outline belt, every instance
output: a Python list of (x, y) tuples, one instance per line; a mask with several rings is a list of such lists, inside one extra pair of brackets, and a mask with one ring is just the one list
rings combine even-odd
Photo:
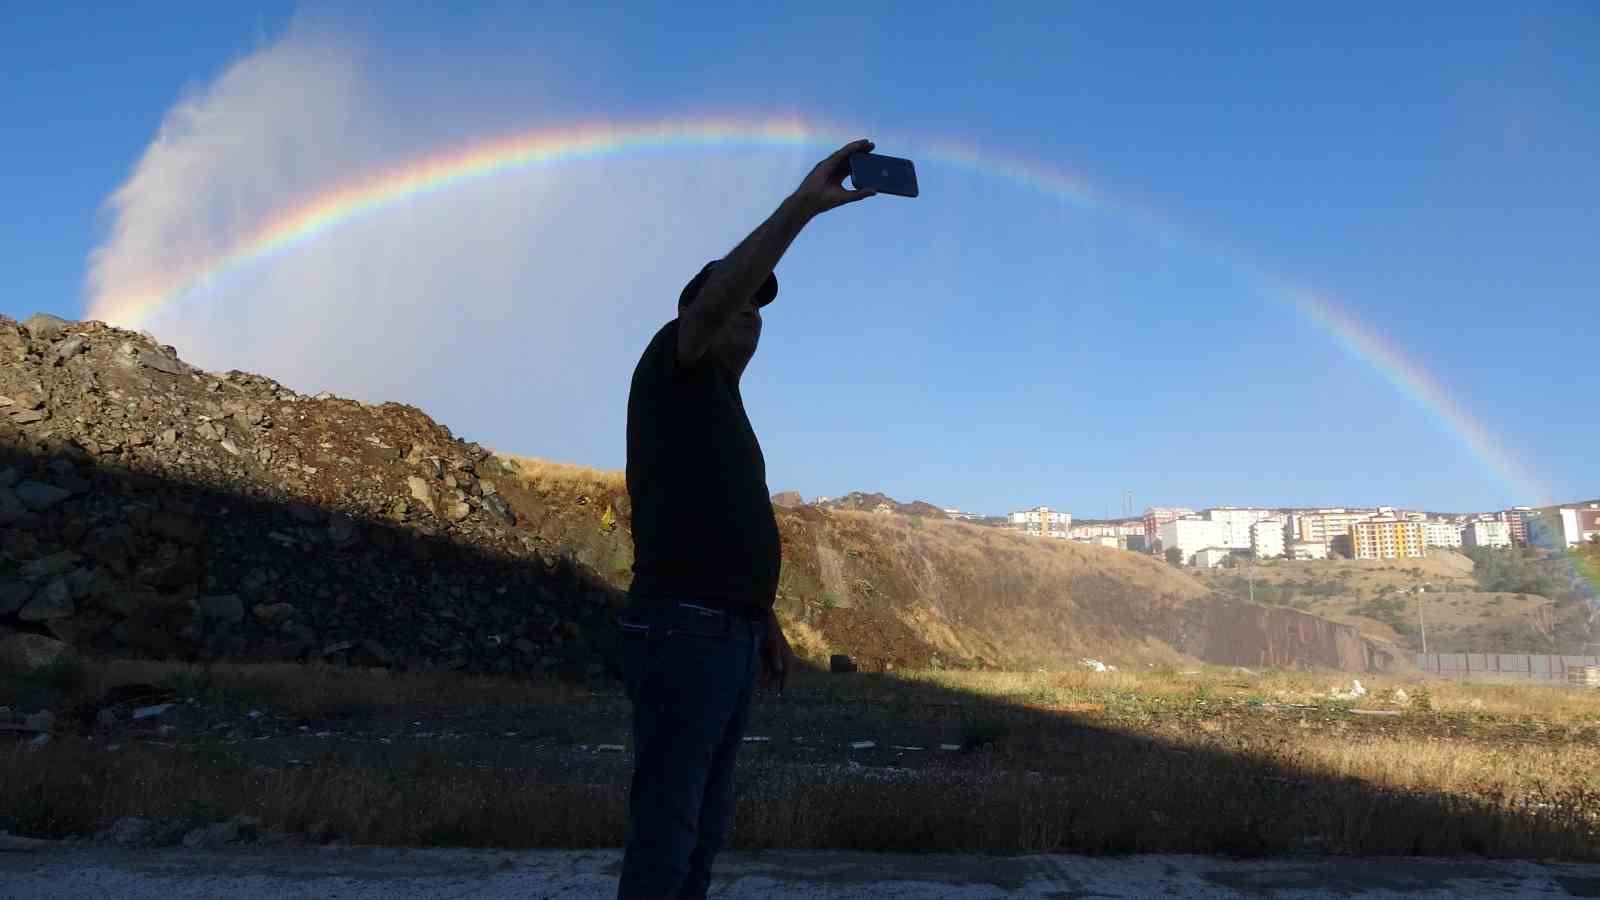
[(765, 623), (771, 615), (770, 610), (765, 607), (708, 599), (685, 599), (659, 596), (655, 597), (631, 597), (642, 606), (661, 607), (676, 605), (690, 609), (722, 614), (752, 622)]

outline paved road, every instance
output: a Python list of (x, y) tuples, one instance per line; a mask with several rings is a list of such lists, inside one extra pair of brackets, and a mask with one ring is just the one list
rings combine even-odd
[[(988, 857), (941, 855), (918, 856), (825, 851), (778, 851), (724, 855), (712, 896), (724, 898), (794, 897), (804, 900), (874, 900), (1096, 897), (1292, 898), (1405, 897), (1600, 897), (1600, 866), (1469, 859), (1361, 859), (1339, 858), (1232, 860), (1201, 856), (1079, 857), (1072, 856)], [(619, 851), (501, 851), (429, 849), (240, 847), (209, 851), (64, 847), (29, 853), (0, 853), (0, 898), (84, 900), (106, 897), (159, 900), (198, 898), (337, 898), (341, 900), (408, 900), (412, 898), (554, 898), (580, 900), (612, 897)]]

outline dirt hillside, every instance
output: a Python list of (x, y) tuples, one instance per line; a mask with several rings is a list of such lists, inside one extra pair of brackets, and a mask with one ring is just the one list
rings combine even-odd
[[(776, 509), (784, 557), (777, 605), (798, 648), (815, 660), (843, 652), (868, 669), (935, 666), (1058, 667), (1084, 657), (1156, 661), (1188, 656), (1241, 665), (1314, 665), (1362, 671), (1390, 664), (1393, 648), (1359, 634), (1355, 628), (1289, 609), (1274, 610), (1232, 602), (1189, 574), (1145, 555), (1079, 543), (1033, 539), (1007, 530), (945, 519), (831, 509), (813, 504)], [(567, 547), (576, 559), (625, 589), (632, 563), (627, 498), (622, 473), (509, 456), (504, 463), (517, 468), (536, 503), (524, 521), (542, 544)]]
[[(455, 436), (413, 407), (298, 394), (261, 375), (199, 371), (150, 338), (104, 325), (35, 317), (21, 324), (0, 316), (0, 649), (67, 644), (99, 654), (204, 659), (230, 658), (309, 659), (391, 668), (506, 672), (552, 670), (582, 679), (616, 669), (610, 615), (622, 601), (632, 564), (628, 501), (621, 474), (500, 455)], [(777, 605), (797, 643), (813, 659), (846, 652), (868, 669), (913, 666), (1060, 666), (1082, 657), (1174, 660), (1182, 653), (1230, 662), (1368, 667), (1383, 655), (1351, 629), (1296, 612), (1226, 604), (1195, 578), (1151, 558), (1112, 549), (1035, 539), (963, 522), (802, 506), (778, 510), (785, 562)]]
[[(1563, 593), (1554, 597), (1528, 590), (1483, 590), (1471, 559), (1459, 552), (1432, 549), (1423, 559), (1375, 560), (1262, 561), (1248, 575), (1244, 568), (1199, 570), (1194, 573), (1210, 587), (1239, 600), (1250, 596), (1249, 580), (1253, 579), (1256, 602), (1295, 609), (1354, 627), (1366, 636), (1410, 650), (1420, 650), (1425, 625), (1428, 649), (1435, 652), (1493, 652), (1582, 653), (1589, 638), (1588, 611), (1582, 603)], [(1571, 568), (1558, 559), (1548, 559), (1536, 565), (1561, 573)]]

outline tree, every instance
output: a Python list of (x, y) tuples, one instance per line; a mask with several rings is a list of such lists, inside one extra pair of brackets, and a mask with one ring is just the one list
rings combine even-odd
[(1165, 551), (1165, 558), (1168, 563), (1176, 567), (1182, 567), (1183, 563), (1183, 555), (1180, 547), (1168, 547)]

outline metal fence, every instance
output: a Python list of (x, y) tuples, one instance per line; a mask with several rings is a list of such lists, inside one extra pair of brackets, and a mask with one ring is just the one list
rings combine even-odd
[(1566, 682), (1568, 669), (1583, 666), (1600, 666), (1600, 656), (1523, 654), (1517, 653), (1416, 653), (1415, 660), (1417, 667), (1425, 672), (1448, 677), (1487, 677), (1514, 678)]

